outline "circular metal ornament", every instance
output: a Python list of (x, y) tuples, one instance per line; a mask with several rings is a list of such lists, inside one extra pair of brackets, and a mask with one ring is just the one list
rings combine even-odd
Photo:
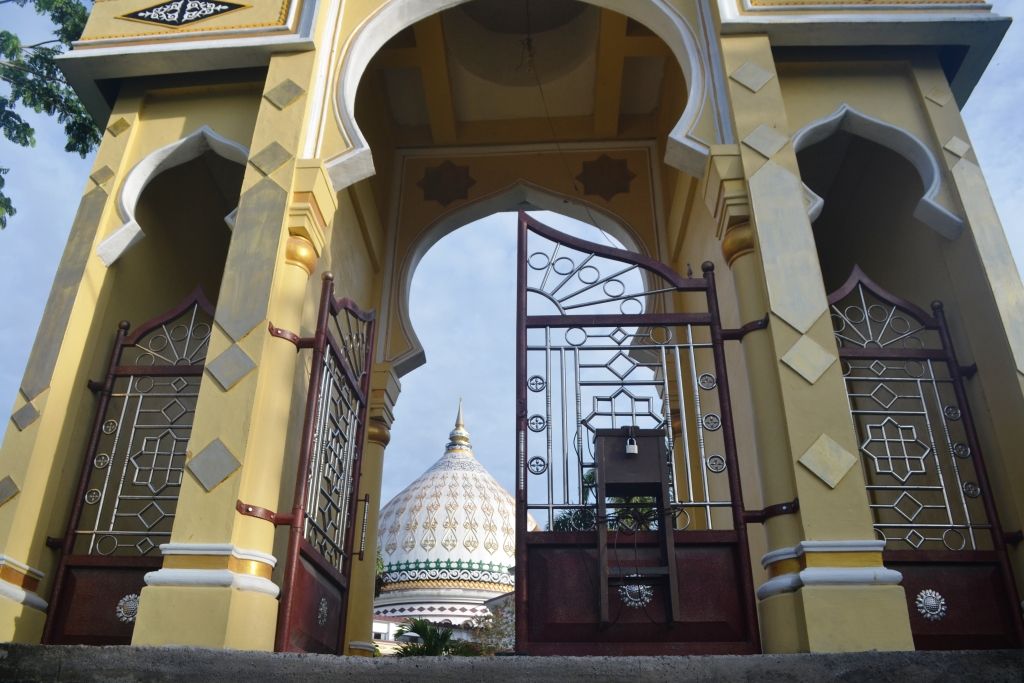
[(565, 257), (559, 257), (552, 263), (552, 268), (558, 275), (567, 275), (575, 271), (576, 265), (571, 258)]
[(535, 375), (528, 378), (527, 385), (530, 390), (534, 392), (540, 392), (546, 388), (546, 381), (540, 375)]
[(101, 492), (97, 489), (91, 489), (86, 492), (84, 499), (86, 503), (91, 504), (96, 504), (101, 498)]
[(700, 374), (698, 381), (698, 385), (703, 389), (708, 390), (714, 389), (717, 385), (717, 381), (715, 377), (709, 373)]
[(328, 616), (328, 602), (326, 598), (322, 597), (319, 603), (317, 615), (317, 621), (318, 625), (323, 626), (326, 624)]
[(936, 591), (929, 589), (925, 589), (919, 592), (915, 600), (915, 605), (918, 611), (926, 620), (933, 621), (938, 621), (944, 618), (947, 612), (947, 603), (943, 596)]
[(721, 428), (721, 420), (720, 416), (714, 413), (709, 413), (703, 416), (702, 421), (704, 428), (710, 431), (716, 431)]
[(547, 424), (545, 418), (538, 414), (534, 414), (528, 418), (528, 426), (531, 431), (536, 432), (540, 432), (544, 430)]
[(135, 593), (129, 593), (120, 598), (115, 608), (115, 613), (118, 619), (124, 623), (134, 623), (137, 615), (139, 604), (139, 595)]
[(548, 255), (539, 251), (531, 254), (528, 259), (528, 263), (530, 267), (536, 270), (541, 270), (547, 267), (550, 261)]
[[(625, 606), (635, 609), (643, 608), (650, 604), (653, 598), (653, 588), (645, 584), (624, 584), (618, 587), (618, 593), (621, 600)], [(633, 578), (640, 578), (639, 574), (626, 575), (626, 579)]]
[(943, 409), (943, 413), (946, 418), (953, 421), (959, 420), (961, 417), (961, 412), (958, 406), (952, 405), (948, 405)]
[(943, 543), (947, 549), (954, 551), (962, 550), (966, 545), (966, 540), (962, 533), (955, 528), (945, 529), (942, 538)]
[(978, 498), (981, 494), (981, 489), (979, 485), (973, 482), (965, 482), (962, 487), (965, 495), (970, 498)]
[(116, 420), (111, 419), (105, 421), (102, 426), (102, 432), (109, 435), (113, 433), (117, 430), (118, 424)]
[(711, 456), (706, 460), (706, 465), (709, 470), (714, 473), (720, 473), (726, 470), (726, 461), (723, 456), (716, 454)]
[(96, 455), (93, 463), (95, 468), (100, 469), (106, 468), (110, 462), (110, 455), (103, 453)]
[(962, 442), (958, 442), (953, 445), (952, 451), (955, 456), (962, 459), (966, 459), (970, 457), (971, 453), (971, 450), (968, 444)]
[(543, 474), (547, 469), (547, 462), (541, 456), (533, 456), (528, 461), (528, 468), (531, 473), (537, 475)]

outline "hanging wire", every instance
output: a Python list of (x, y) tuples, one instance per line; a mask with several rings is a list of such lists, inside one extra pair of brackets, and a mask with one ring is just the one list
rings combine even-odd
[(572, 172), (565, 154), (559, 140), (536, 64), (536, 53), (533, 40), (530, 7), (530, 0), (525, 0), (526, 36), (521, 42), (522, 47), (520, 64), (517, 70), (525, 66), (532, 75), (537, 86), (551, 138), (568, 179), (574, 190), (581, 200), (579, 204), (584, 210), (593, 226), (597, 227), (602, 238), (613, 248), (621, 248), (613, 243), (597, 221), (588, 204), (582, 200), (583, 194), (582, 188)]

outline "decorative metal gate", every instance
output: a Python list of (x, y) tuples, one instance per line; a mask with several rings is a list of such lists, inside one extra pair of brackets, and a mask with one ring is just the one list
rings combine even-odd
[(1024, 642), (1018, 598), (1006, 550), (1006, 541), (998, 520), (964, 385), (977, 369), (959, 365), (940, 301), (932, 304), (934, 316), (882, 289), (856, 267), (847, 282), (829, 297), (834, 329), (858, 438), (876, 533), (885, 541), (884, 564), (902, 573), (917, 649), (948, 649), (1018, 647)]
[[(333, 278), (325, 273), (315, 337), (305, 339), (272, 327), (271, 332), (313, 352), (312, 366), (292, 510), (291, 515), (276, 515), (275, 522), (291, 524), (279, 615), (276, 650), (342, 654), (344, 645), (344, 628), (353, 553), (364, 558), (369, 495), (357, 501), (374, 332), (374, 313), (361, 311), (350, 299), (335, 299)], [(364, 505), (358, 548), (353, 550), (357, 502)]]
[(199, 289), (175, 309), (129, 333), (127, 321), (120, 324), (105, 381), (88, 385), (99, 395), (99, 404), (73, 504), (68, 529), (59, 547), (61, 551), (44, 637), (46, 643), (130, 644), (144, 574), (161, 567), (160, 543), (169, 541), (211, 328), (213, 308)]
[[(516, 591), (517, 651), (528, 654), (653, 654), (748, 653), (760, 651), (723, 344), (763, 325), (758, 322), (742, 330), (723, 330), (719, 322), (713, 268), (706, 263), (703, 278), (682, 278), (658, 261), (566, 236), (519, 213), (517, 363), (517, 540)], [(595, 440), (624, 427), (667, 459), (668, 497), (607, 498), (600, 507), (595, 500), (598, 480)], [(670, 582), (676, 583), (676, 612)]]

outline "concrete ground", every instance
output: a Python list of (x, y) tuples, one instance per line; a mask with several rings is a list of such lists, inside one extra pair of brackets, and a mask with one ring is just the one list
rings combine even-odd
[(631, 683), (695, 681), (746, 681), (762, 683), (850, 681), (862, 682), (925, 683), (940, 681), (1002, 683), (1024, 683), (1024, 651), (860, 653), (796, 655), (662, 657), (513, 657), (376, 659), (319, 655), (221, 651), (182, 647), (157, 648), (62, 646), (35, 646), (0, 643), (0, 681), (13, 683), (66, 682), (99, 683), (213, 681), (219, 683), (310, 682), (347, 680), (414, 683), (468, 681), (591, 683), (622, 680)]

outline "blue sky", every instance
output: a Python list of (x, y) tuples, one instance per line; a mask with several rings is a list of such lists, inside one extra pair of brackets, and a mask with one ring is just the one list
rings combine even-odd
[[(440, 241), (425, 257), (414, 277), (411, 314), (428, 356), (428, 364), (403, 378), (403, 390), (386, 462), (383, 502), (389, 499), (440, 456), (454, 420), (458, 397), (465, 397), (467, 425), (480, 459), (508, 489), (512, 488), (513, 411), (512, 360), (512, 274), (510, 265), (514, 248), (514, 217), (496, 217), (458, 231)], [(0, 404), (11, 406), (91, 162), (63, 152), (62, 130), (47, 117), (31, 115), (27, 117), (37, 130), (37, 145), (27, 150), (0, 139), (0, 167), (10, 168), (5, 191), (13, 197), (19, 212), (0, 235), (0, 309), (5, 323), (0, 327)], [(1024, 81), (1019, 70), (1024, 61), (1024, 20), (1013, 25), (964, 111), (973, 145), (980, 159), (1018, 264), (1024, 263), (1024, 160), (1019, 150), (1024, 139), (1024, 116), (1020, 116), (1020, 103), (1024, 101)], [(0, 25), (19, 33), (28, 42), (48, 39), (49, 26), (29, 9), (0, 4)], [(997, 13), (1024, 16), (1020, 1), (992, 0)], [(451, 332), (456, 326), (463, 333), (453, 339)]]

